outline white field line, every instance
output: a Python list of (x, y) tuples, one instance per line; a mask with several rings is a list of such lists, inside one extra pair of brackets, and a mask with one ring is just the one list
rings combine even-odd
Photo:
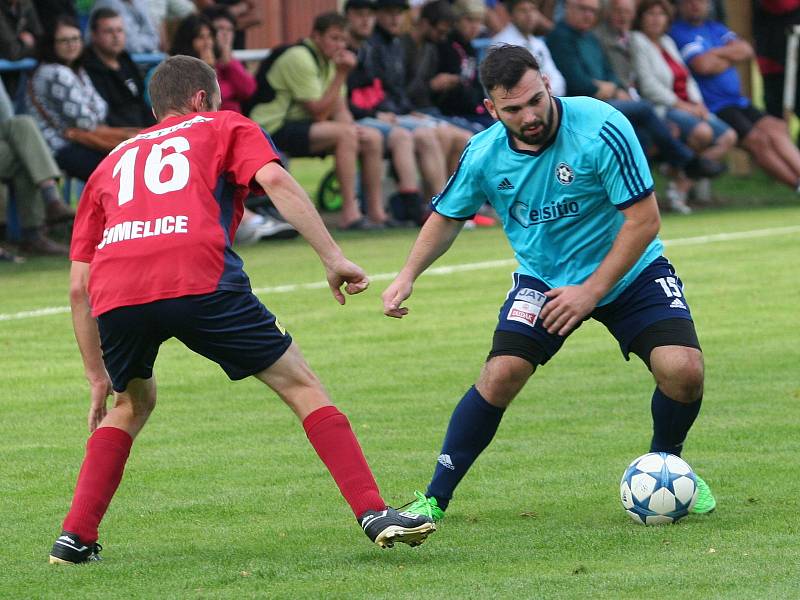
[[(786, 227), (772, 228), (680, 238), (663, 241), (666, 247), (701, 245), (711, 243), (800, 233), (800, 226), (788, 226)], [(440, 276), (469, 271), (512, 266), (517, 262), (512, 259), (499, 260), (434, 267), (427, 270), (423, 275), (430, 276)], [(255, 294), (268, 294), (289, 293), (297, 291), (328, 288), (328, 284), (324, 281), (257, 288), (252, 289)], [(0, 313), (0, 321), (7, 321), (34, 318), (70, 312), (70, 307), (51, 307), (14, 313)], [(374, 274), (370, 276), (370, 281), (390, 281), (396, 276), (397, 272)]]

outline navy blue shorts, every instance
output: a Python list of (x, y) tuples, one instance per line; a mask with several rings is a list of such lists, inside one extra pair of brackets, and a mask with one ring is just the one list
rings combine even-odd
[(293, 340), (270, 311), (250, 292), (216, 291), (212, 293), (161, 300), (145, 304), (121, 307), (100, 315), (97, 319), (104, 362), (116, 392), (123, 392), (132, 378), (150, 379), (160, 344), (174, 336), (195, 352), (217, 363), (232, 380), (239, 380), (258, 373), (270, 366), (284, 354)]
[[(646, 267), (638, 277), (611, 303), (596, 308), (585, 320), (592, 318), (604, 324), (618, 342), (625, 359), (629, 359), (631, 342), (648, 327), (656, 322), (674, 319), (692, 320), (690, 310), (683, 292), (683, 284), (666, 258), (659, 257)], [(542, 325), (539, 314), (547, 299), (543, 293), (551, 288), (539, 279), (515, 273), (513, 286), (500, 310), (496, 332), (507, 332), (518, 333), (530, 338), (540, 351), (533, 355), (541, 357), (538, 364), (544, 364), (558, 352), (567, 337), (549, 333)], [(490, 356), (508, 354), (501, 349), (494, 348)], [(690, 340), (687, 345), (695, 346)]]

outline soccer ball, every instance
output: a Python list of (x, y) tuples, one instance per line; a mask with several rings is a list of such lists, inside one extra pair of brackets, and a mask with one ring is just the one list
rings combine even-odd
[(696, 477), (690, 466), (681, 458), (665, 452), (647, 453), (635, 459), (624, 472), (620, 485), (620, 494), (623, 507), (631, 518), (639, 524), (650, 525), (673, 523), (687, 515), (697, 499)]

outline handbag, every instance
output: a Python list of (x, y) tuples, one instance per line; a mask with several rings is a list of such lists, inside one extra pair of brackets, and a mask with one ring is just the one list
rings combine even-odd
[(103, 152), (109, 152), (122, 142), (136, 135), (140, 129), (129, 127), (114, 127), (103, 125), (99, 125), (93, 130), (88, 130), (75, 127), (67, 128), (63, 130), (64, 138), (75, 143)]
[(61, 128), (36, 98), (33, 89), (33, 76), (28, 81), (27, 90), (29, 99), (43, 119), (54, 129), (61, 132), (62, 136), (68, 141), (105, 153), (109, 152), (122, 142), (138, 134), (140, 128), (130, 127), (115, 127), (104, 125), (98, 125), (93, 131), (76, 127)]

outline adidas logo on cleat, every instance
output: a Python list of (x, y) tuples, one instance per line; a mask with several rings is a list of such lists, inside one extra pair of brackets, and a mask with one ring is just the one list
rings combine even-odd
[(686, 309), (685, 305), (681, 300), (676, 298), (677, 299), (674, 299), (670, 305), (670, 308), (673, 308)]
[(515, 186), (510, 182), (508, 178), (503, 178), (502, 182), (498, 185), (497, 190), (502, 191), (515, 189)]

